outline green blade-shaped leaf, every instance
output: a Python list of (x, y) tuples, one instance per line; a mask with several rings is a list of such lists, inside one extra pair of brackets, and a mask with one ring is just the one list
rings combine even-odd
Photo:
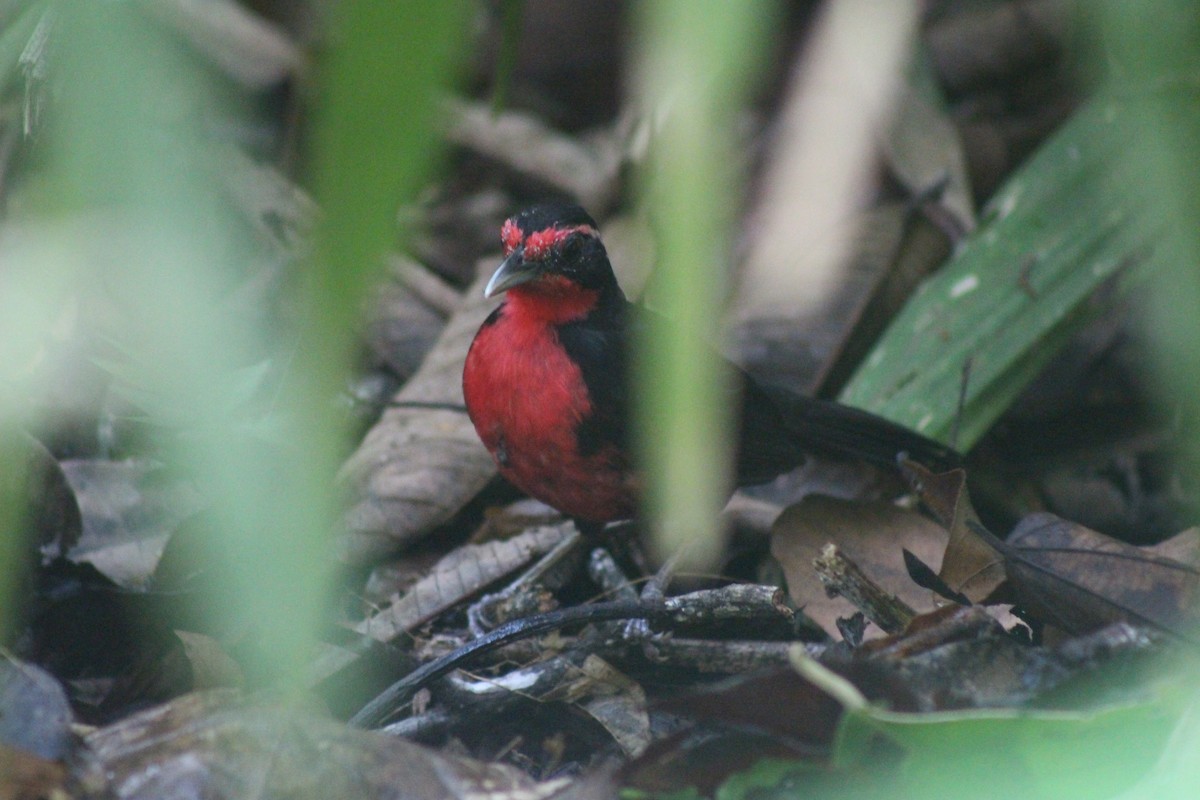
[[(948, 439), (953, 428), (966, 372), (966, 389), (957, 445), (965, 449), (975, 442), (1081, 326), (1105, 308), (1110, 288), (1120, 289), (1149, 275), (1162, 259), (1154, 248), (1161, 232), (1127, 187), (1137, 179), (1124, 153), (1129, 149), (1139, 102), (1103, 94), (1086, 105), (1016, 173), (986, 208), (980, 225), (941, 272), (914, 295), (842, 392), (841, 400), (909, 425), (935, 438)], [(1178, 88), (1180, 113), (1200, 117), (1196, 91)]]

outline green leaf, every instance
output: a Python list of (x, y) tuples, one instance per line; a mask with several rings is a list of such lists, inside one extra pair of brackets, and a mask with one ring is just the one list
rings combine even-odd
[[(1137, 180), (1132, 162), (1122, 157), (1130, 147), (1141, 105), (1137, 99), (1101, 94), (1085, 106), (1016, 173), (985, 209), (980, 226), (965, 240), (952, 260), (911, 299), (842, 392), (841, 400), (898, 421), (935, 438), (948, 440), (953, 430), (965, 374), (966, 385), (957, 446), (967, 448), (978, 439), (1079, 328), (1104, 310), (1111, 288), (1119, 291), (1146, 277), (1163, 264), (1166, 256), (1155, 246), (1161, 236), (1160, 224), (1149, 216), (1127, 187)], [(1177, 108), (1194, 122), (1200, 115), (1197, 91), (1180, 87)]]
[(894, 783), (902, 796), (970, 798), (974, 797), (1071, 798), (1108, 797), (1133, 785), (1154, 765), (1180, 713), (1177, 698), (1165, 693), (1152, 699), (1082, 712), (1001, 709), (930, 713), (900, 713), (871, 708), (848, 712), (842, 723), (847, 728), (863, 727), (881, 734), (905, 750)]

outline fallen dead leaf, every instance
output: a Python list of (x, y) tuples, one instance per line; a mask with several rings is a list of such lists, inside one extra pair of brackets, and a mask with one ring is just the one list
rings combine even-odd
[(651, 743), (652, 738), (645, 691), (641, 685), (598, 656), (589, 655), (585, 660), (569, 693), (576, 696), (575, 704), (609, 732), (627, 756), (635, 757), (643, 753)]
[[(340, 557), (351, 563), (366, 563), (392, 553), (421, 538), (447, 520), (478, 493), (496, 473), (494, 462), (482, 445), (464, 409), (399, 406), (388, 408), (338, 474), (350, 497), (338, 543)], [(463, 407), (461, 376), (468, 345), (494, 304), (483, 299), (484, 276), (468, 289), (466, 304), (453, 316), (416, 374), (395, 396), (396, 403), (440, 404)]]
[(773, 526), (771, 552), (784, 568), (790, 596), (808, 616), (833, 636), (838, 636), (836, 619), (853, 615), (856, 609), (844, 599), (827, 597), (814, 569), (813, 562), (827, 543), (834, 543), (877, 583), (918, 611), (934, 609), (933, 595), (912, 582), (905, 568), (903, 552), (906, 548), (928, 563), (939, 564), (948, 539), (943, 528), (914, 511), (883, 502), (859, 503), (813, 495), (786, 509)]
[(1009, 580), (1021, 606), (1040, 619), (1073, 634), (1085, 633), (1118, 621), (1148, 625), (1181, 638), (1195, 640), (1198, 618), (1195, 600), (1200, 596), (1200, 572), (1193, 566), (1120, 541), (1048, 513), (1036, 513), (1023, 518), (1003, 546)]
[(510, 539), (464, 545), (441, 559), (428, 574), (389, 606), (366, 618), (355, 626), (356, 631), (382, 642), (387, 642), (433, 618), (447, 609), (478, 593), (489, 585), (527, 564), (533, 559), (548, 552), (574, 532), (570, 522), (554, 527), (539, 527)]
[[(960, 468), (936, 475), (916, 462), (905, 461), (903, 466), (906, 476), (924, 504), (949, 532), (949, 538), (938, 575), (953, 591), (963, 594), (973, 602), (979, 602), (990, 595), (1003, 581), (1005, 576), (1001, 557), (998, 551), (975, 532), (981, 525), (970, 499), (966, 484), (966, 472)], [(914, 552), (927, 565), (933, 564)]]
[(143, 588), (151, 582), (172, 533), (184, 520), (202, 509), (204, 502), (199, 492), (188, 481), (172, 478), (165, 468), (145, 460), (112, 461), (96, 459), (64, 460), (61, 467), (77, 499), (82, 517), (83, 535), (68, 555), (72, 561), (90, 563), (116, 583), (127, 588)]

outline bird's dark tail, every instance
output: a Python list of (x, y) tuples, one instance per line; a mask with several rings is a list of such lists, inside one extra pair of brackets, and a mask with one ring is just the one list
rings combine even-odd
[(962, 466), (962, 456), (952, 448), (875, 414), (834, 402), (805, 397), (771, 387), (760, 387), (779, 410), (787, 428), (794, 436), (799, 446), (818, 455), (863, 460), (885, 468), (896, 468), (897, 456), (901, 453), (934, 471), (940, 472)]

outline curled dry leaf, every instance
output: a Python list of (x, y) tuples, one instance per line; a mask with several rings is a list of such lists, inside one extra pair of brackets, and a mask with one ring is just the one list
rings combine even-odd
[[(350, 497), (339, 542), (339, 555), (348, 562), (363, 563), (385, 556), (426, 535), (471, 500), (495, 474), (495, 465), (477, 436), (463, 406), (461, 382), (463, 364), (469, 344), (493, 305), (483, 299), (484, 278), (470, 287), (465, 305), (453, 316), (416, 374), (395, 396), (396, 406), (389, 408), (344, 465), (339, 476)], [(405, 403), (450, 405), (458, 408), (408, 407)]]
[(576, 697), (576, 705), (607, 730), (628, 757), (636, 757), (645, 752), (651, 741), (650, 721), (646, 706), (646, 695), (642, 686), (597, 656), (588, 655), (567, 692)]
[[(915, 462), (907, 461), (902, 465), (906, 476), (921, 500), (940, 521), (949, 533), (949, 539), (938, 575), (953, 591), (963, 594), (973, 602), (979, 602), (990, 595), (1004, 580), (1003, 558), (993, 545), (979, 536), (977, 532), (981, 525), (967, 493), (965, 471), (958, 469), (936, 475)], [(926, 564), (932, 563), (921, 558)]]
[(903, 551), (907, 549), (928, 563), (939, 563), (946, 544), (946, 533), (941, 527), (912, 510), (881, 502), (855, 503), (813, 494), (785, 510), (773, 528), (771, 550), (784, 569), (791, 598), (803, 609), (804, 613), (833, 636), (838, 636), (836, 619), (854, 614), (855, 607), (844, 599), (827, 597), (813, 565), (825, 545), (832, 542), (882, 587), (918, 611), (929, 611), (934, 607), (932, 594), (918, 587), (909, 579), (904, 563)]

